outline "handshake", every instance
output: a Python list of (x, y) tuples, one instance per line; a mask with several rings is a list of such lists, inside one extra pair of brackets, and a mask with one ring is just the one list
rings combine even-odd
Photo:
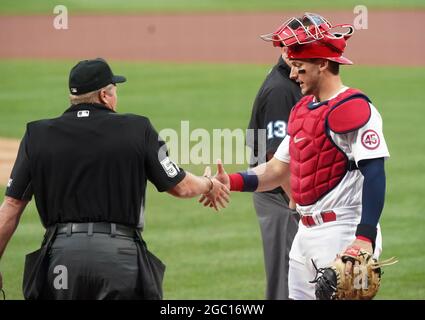
[(203, 176), (209, 178), (211, 183), (209, 192), (203, 194), (198, 201), (206, 207), (210, 207), (217, 211), (221, 208), (225, 208), (227, 203), (229, 203), (230, 189), (230, 181), (229, 177), (224, 169), (222, 162), (219, 159), (217, 162), (217, 173), (212, 178), (211, 173), (211, 168), (206, 166)]

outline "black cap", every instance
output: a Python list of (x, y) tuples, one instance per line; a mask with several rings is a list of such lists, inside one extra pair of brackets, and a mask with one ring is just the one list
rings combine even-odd
[(122, 83), (126, 81), (126, 78), (122, 76), (113, 75), (112, 70), (104, 59), (100, 58), (90, 60), (85, 60), (81, 61), (71, 69), (69, 77), (69, 89), (71, 94), (75, 95), (79, 95), (100, 89), (110, 84)]

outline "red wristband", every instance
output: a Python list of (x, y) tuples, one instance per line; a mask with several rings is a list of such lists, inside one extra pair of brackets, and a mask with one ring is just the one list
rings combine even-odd
[(373, 242), (370, 240), (370, 239), (363, 236), (362, 236), (358, 235), (360, 236), (356, 236), (356, 240), (357, 239), (371, 243)]
[(242, 175), (238, 174), (240, 173), (236, 173), (234, 174), (230, 174), (228, 175), (230, 180), (230, 190), (233, 191), (241, 191), (243, 190), (244, 182)]

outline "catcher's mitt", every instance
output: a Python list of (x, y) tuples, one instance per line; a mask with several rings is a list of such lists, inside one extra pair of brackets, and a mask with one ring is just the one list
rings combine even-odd
[[(318, 269), (313, 261), (313, 264), (316, 269), (316, 278), (310, 283), (315, 283), (315, 291), (316, 299), (321, 300), (370, 300), (375, 296), (380, 286), (381, 274), (381, 267), (393, 264), (398, 262), (394, 257), (380, 262), (373, 258), (371, 254), (359, 248), (350, 248), (335, 260), (330, 267)], [(345, 275), (345, 263), (350, 260), (353, 264), (351, 274)]]

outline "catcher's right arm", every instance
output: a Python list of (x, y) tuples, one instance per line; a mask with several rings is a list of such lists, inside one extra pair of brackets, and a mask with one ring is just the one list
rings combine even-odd
[[(316, 278), (310, 282), (315, 283), (315, 289), (316, 299), (321, 300), (371, 300), (376, 294), (380, 286), (381, 274), (381, 267), (394, 264), (399, 261), (393, 258), (378, 262), (370, 253), (358, 247), (357, 254), (353, 256), (351, 248), (350, 254), (344, 253), (335, 260), (330, 267), (317, 269)], [(353, 267), (350, 274), (345, 274), (345, 263), (349, 260), (353, 261)]]

